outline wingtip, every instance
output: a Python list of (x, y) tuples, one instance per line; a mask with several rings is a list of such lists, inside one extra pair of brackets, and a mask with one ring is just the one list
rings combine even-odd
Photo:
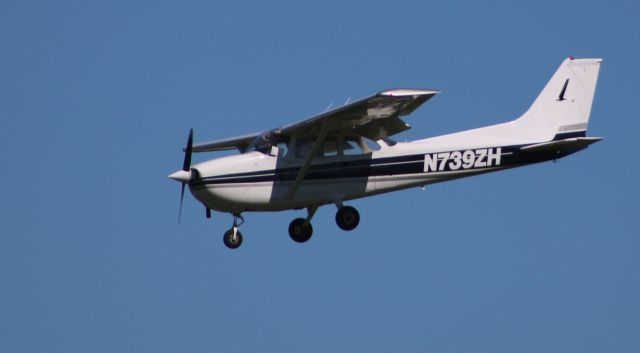
[(383, 91), (377, 94), (380, 96), (406, 96), (427, 95), (435, 95), (440, 93), (440, 90), (426, 89), (393, 89), (389, 90)]

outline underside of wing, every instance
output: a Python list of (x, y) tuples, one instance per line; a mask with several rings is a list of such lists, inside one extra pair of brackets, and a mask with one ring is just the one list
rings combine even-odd
[(196, 144), (193, 147), (193, 152), (203, 152), (220, 151), (233, 149), (237, 149), (242, 152), (248, 149), (261, 134), (262, 133), (255, 133), (236, 137), (219, 140)]
[(290, 135), (319, 135), (322, 130), (327, 135), (344, 134), (362, 136), (372, 140), (379, 140), (396, 134), (411, 128), (400, 117), (410, 114), (421, 105), (440, 92), (433, 90), (403, 89), (395, 89), (381, 92), (377, 94), (345, 105), (323, 113), (303, 121), (268, 131), (220, 140), (196, 144), (193, 147), (193, 152), (205, 152), (237, 149), (242, 152), (252, 149), (275, 144), (281, 141), (286, 141)]
[(410, 114), (421, 105), (440, 92), (433, 90), (403, 89), (395, 89), (381, 92), (377, 94), (351, 103), (297, 123), (283, 127), (280, 132), (288, 134), (317, 134), (324, 126), (330, 133), (353, 133), (373, 140), (377, 140), (397, 134), (410, 128), (400, 117)]

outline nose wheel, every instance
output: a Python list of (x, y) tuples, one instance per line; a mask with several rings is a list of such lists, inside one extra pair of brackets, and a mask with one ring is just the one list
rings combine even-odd
[[(232, 228), (226, 231), (223, 237), (223, 241), (226, 246), (231, 249), (236, 249), (242, 244), (243, 238), (242, 233), (238, 230), (239, 226), (243, 224), (244, 220), (240, 214), (234, 214), (234, 220)], [(240, 222), (237, 221), (240, 220)]]
[(241, 233), (238, 229), (237, 227), (233, 227), (233, 228), (226, 231), (223, 237), (223, 241), (226, 246), (231, 249), (235, 249), (239, 247), (242, 243), (243, 239), (243, 237)]

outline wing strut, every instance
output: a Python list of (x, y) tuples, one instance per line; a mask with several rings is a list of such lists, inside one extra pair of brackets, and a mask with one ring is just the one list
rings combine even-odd
[(292, 199), (295, 195), (298, 189), (306, 174), (312, 161), (318, 153), (320, 148), (323, 144), (327, 134), (328, 130), (328, 125), (325, 121), (322, 126), (321, 130), (316, 139), (309, 155), (302, 166), (295, 179), (287, 197), (288, 200)]

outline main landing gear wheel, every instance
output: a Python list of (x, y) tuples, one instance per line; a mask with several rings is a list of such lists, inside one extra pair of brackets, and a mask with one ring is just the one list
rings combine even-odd
[(226, 231), (223, 237), (223, 241), (226, 246), (231, 249), (235, 249), (239, 247), (242, 243), (243, 239), (241, 232), (236, 227), (233, 228)]
[(297, 218), (292, 221), (289, 226), (289, 234), (291, 239), (299, 243), (303, 243), (307, 241), (311, 238), (313, 231), (312, 225), (303, 218)]
[(348, 206), (344, 206), (339, 208), (336, 214), (336, 223), (341, 229), (346, 231), (350, 231), (354, 229), (358, 226), (360, 219), (359, 213), (354, 207)]
[[(239, 214), (233, 214), (233, 224), (232, 228), (225, 232), (223, 237), (223, 241), (226, 246), (231, 249), (235, 249), (239, 247), (242, 243), (243, 239), (242, 235), (238, 228), (238, 227), (244, 223), (243, 217)], [(240, 222), (237, 221), (240, 220)]]

